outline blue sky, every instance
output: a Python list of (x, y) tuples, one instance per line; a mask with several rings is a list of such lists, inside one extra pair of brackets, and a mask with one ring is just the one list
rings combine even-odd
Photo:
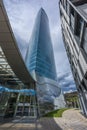
[(49, 19), (50, 29), (53, 45), (55, 60), (57, 73), (58, 79), (60, 85), (63, 89), (65, 91), (73, 91), (75, 90), (75, 86), (70, 69), (69, 63), (67, 57), (64, 46), (62, 39), (61, 28), (61, 24), (58, 5), (58, 0), (52, 0), (54, 1), (48, 0), (4, 0), (4, 1), (6, 8), (10, 21), (12, 28), (18, 43), (18, 45), (21, 49), (21, 54), (22, 52), (23, 57), (25, 57), (26, 51), (27, 45), (28, 47), (30, 37), (32, 33), (33, 28), (36, 16), (40, 8), (43, 7), (47, 14)]

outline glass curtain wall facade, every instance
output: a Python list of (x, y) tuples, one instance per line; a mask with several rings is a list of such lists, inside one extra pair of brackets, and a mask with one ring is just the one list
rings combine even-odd
[(83, 113), (87, 116), (87, 1), (85, 0), (60, 0), (59, 4), (60, 8), (61, 23), (63, 37), (64, 43), (66, 50), (67, 54), (70, 64), (73, 75), (77, 88), (80, 101), (81, 108)]
[(29, 70), (31, 73), (34, 70), (36, 73), (42, 76), (44, 76), (51, 79), (56, 80), (57, 80), (55, 65), (54, 58), (53, 49), (50, 35), (49, 26), (49, 21), (47, 16), (44, 10), (41, 8), (37, 16), (35, 25), (32, 35), (29, 45), (29, 48), (27, 52), (27, 58), (26, 56), (27, 60), (26, 63)]
[[(46, 13), (45, 13), (44, 9), (41, 8), (38, 13), (36, 19), (35, 24), (31, 38), (29, 43), (29, 47), (27, 51), (26, 58), (26, 64), (28, 69), (33, 77), (36, 81), (37, 85), (37, 90), (38, 96), (39, 106), (42, 106), (42, 108), (39, 110), (43, 109), (42, 111), (44, 112), (44, 109), (48, 110), (50, 109), (53, 110), (54, 108), (54, 100), (60, 96), (61, 94), (61, 90), (58, 86), (57, 79), (56, 71), (54, 57), (52, 43), (50, 33), (49, 24), (49, 20)], [(43, 108), (43, 103), (45, 107), (46, 108)]]

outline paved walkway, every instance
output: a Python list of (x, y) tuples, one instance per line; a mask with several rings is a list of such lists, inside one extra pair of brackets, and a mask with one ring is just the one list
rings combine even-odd
[(61, 118), (41, 118), (40, 120), (36, 121), (35, 119), (23, 118), (19, 120), (13, 120), (12, 122), (8, 123), (1, 123), (0, 126), (0, 130), (87, 130), (87, 119), (80, 114), (78, 110), (76, 110), (70, 109), (72, 110), (68, 110), (63, 113), (63, 117)]

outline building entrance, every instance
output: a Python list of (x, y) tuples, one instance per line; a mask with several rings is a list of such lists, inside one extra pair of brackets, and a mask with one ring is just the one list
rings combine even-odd
[(16, 104), (17, 99), (18, 95), (18, 93), (11, 93), (7, 92), (4, 92), (0, 93), (0, 119), (5, 118), (13, 117), (15, 112)]
[(17, 96), (18, 98), (18, 93), (10, 93), (10, 94), (7, 105), (5, 112), (4, 118), (5, 117), (6, 118), (7, 116), (7, 118), (15, 116), (14, 115), (16, 106)]
[(23, 94), (19, 95), (19, 101), (18, 101), (16, 110), (15, 115), (16, 117), (20, 116), (18, 117), (22, 116), (35, 117), (37, 116), (37, 112), (36, 103), (35, 96), (29, 95), (21, 95)]

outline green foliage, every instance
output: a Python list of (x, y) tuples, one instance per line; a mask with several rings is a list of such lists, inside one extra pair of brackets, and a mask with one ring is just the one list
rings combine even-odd
[(61, 108), (63, 109), (59, 109), (48, 113), (43, 116), (45, 117), (62, 117), (62, 113), (66, 110), (70, 109), (68, 108)]

